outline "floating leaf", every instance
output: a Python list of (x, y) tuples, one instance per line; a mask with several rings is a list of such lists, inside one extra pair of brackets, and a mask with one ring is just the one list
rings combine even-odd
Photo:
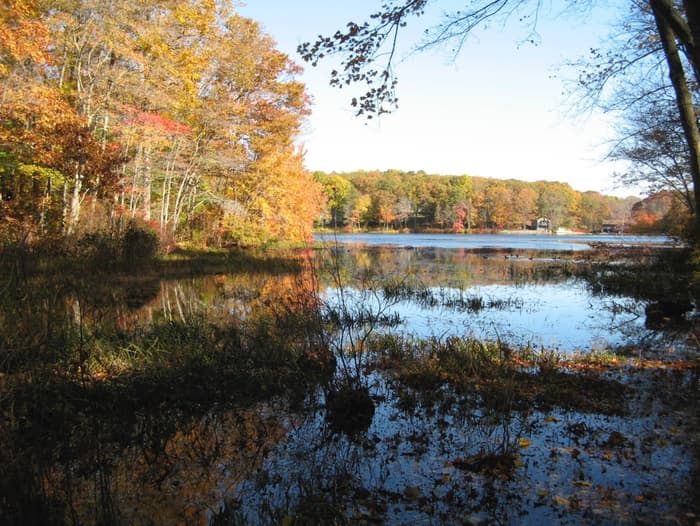
[(555, 505), (562, 506), (567, 506), (567, 508), (570, 504), (570, 500), (564, 497), (557, 495), (553, 495), (552, 499)]
[(423, 497), (422, 492), (419, 487), (413, 486), (407, 486), (404, 490), (404, 495), (407, 499), (412, 500), (417, 500)]

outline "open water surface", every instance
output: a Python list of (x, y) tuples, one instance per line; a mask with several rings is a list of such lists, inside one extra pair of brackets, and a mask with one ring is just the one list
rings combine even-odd
[(587, 234), (546, 234), (542, 233), (494, 234), (425, 234), (339, 233), (337, 234), (321, 234), (314, 236), (320, 241), (333, 243), (375, 245), (386, 245), (410, 247), (423, 247), (465, 249), (474, 249), (493, 248), (519, 250), (565, 250), (570, 251), (587, 250), (595, 243), (608, 243), (620, 245), (636, 245), (645, 244), (662, 245), (675, 244), (676, 240), (666, 236), (650, 236)]
[[(366, 369), (359, 363), (357, 382), (368, 389), (374, 408), (367, 421), (351, 430), (339, 428), (329, 419), (328, 385), (305, 388), (299, 397), (242, 397), (236, 405), (205, 397), (179, 404), (177, 386), (187, 384), (175, 375), (153, 409), (146, 400), (132, 400), (111, 414), (48, 415), (27, 424), (15, 421), (0, 432), (7, 473), (0, 505), (25, 506), (53, 523), (90, 524), (693, 524), (698, 475), (696, 452), (681, 431), (691, 419), (693, 408), (668, 404), (666, 394), (697, 390), (698, 378), (662, 365), (645, 371), (644, 382), (657, 379), (661, 388), (631, 393), (608, 410), (590, 410), (583, 406), (522, 407), (502, 399), (492, 406), (446, 386), (424, 391), (401, 383), (386, 372)], [(227, 327), (303, 297), (303, 288), (312, 283), (329, 309), (343, 307), (369, 315), (382, 313), (396, 322), (390, 330), (437, 340), (473, 336), (562, 353), (600, 351), (622, 348), (655, 353), (660, 358), (687, 342), (684, 332), (648, 327), (645, 302), (627, 296), (603, 294), (573, 272), (592, 243), (611, 240), (611, 236), (442, 236), (373, 234), (332, 236), (324, 246), (309, 251), (314, 275), (303, 277), (257, 269), (241, 272), (141, 280), (92, 302), (61, 288), (79, 329), (98, 333), (114, 324), (130, 350), (128, 338), (158, 324), (185, 328), (196, 322)], [(615, 243), (669, 244), (670, 239), (615, 237)], [(256, 364), (256, 381), (283, 382), (258, 373), (265, 365)], [(625, 371), (605, 373), (610, 380), (622, 379)], [(64, 406), (80, 405), (68, 392)], [(337, 376), (344, 374), (339, 360)]]
[[(319, 236), (329, 252), (348, 272), (348, 276), (358, 276), (370, 282), (364, 284), (348, 277), (342, 286), (358, 293), (356, 301), (366, 301), (370, 308), (378, 309), (385, 300), (372, 295), (363, 299), (359, 291), (364, 287), (380, 288), (385, 281), (401, 282), (412, 288), (426, 291), (433, 301), (421, 301), (418, 294), (409, 295), (391, 306), (390, 311), (402, 319), (400, 330), (421, 337), (473, 337), (504, 341), (519, 346), (553, 349), (567, 353), (608, 350), (630, 345), (660, 345), (678, 343), (672, 334), (646, 328), (646, 304), (628, 297), (600, 294), (584, 280), (576, 277), (575, 266), (585, 264), (585, 251), (602, 242), (618, 247), (639, 245), (674, 246), (674, 240), (663, 236), (566, 236), (535, 234), (500, 235), (404, 234), (340, 234), (336, 236)], [(337, 289), (332, 282), (326, 290), (329, 302), (337, 301)], [(482, 308), (469, 308), (470, 300), (481, 300)]]

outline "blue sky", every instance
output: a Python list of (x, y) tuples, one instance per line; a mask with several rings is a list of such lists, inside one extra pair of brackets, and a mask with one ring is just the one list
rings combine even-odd
[[(606, 37), (617, 14), (610, 9), (575, 15), (562, 15), (546, 6), (538, 24), (539, 45), (521, 44), (527, 33), (514, 21), (504, 26), (496, 25), (471, 37), (455, 61), (445, 49), (406, 57), (397, 65), (399, 110), (372, 123), (354, 115), (349, 103), (353, 92), (327, 86), (333, 63), (321, 61), (316, 68), (305, 64), (301, 77), (314, 101), (312, 113), (299, 140), (306, 152), (306, 165), (309, 170), (342, 171), (383, 169), (419, 170), (447, 175), (465, 174), (506, 179), (563, 181), (580, 191), (593, 190), (616, 195), (638, 194), (641, 190), (617, 188), (612, 173), (625, 170), (624, 164), (605, 162), (606, 143), (614, 137), (611, 116), (572, 113), (564, 79), (574, 80), (575, 73), (561, 68), (565, 61), (579, 59)], [(237, 8), (241, 14), (254, 19), (276, 40), (279, 49), (301, 64), (296, 48), (299, 43), (335, 32), (350, 20), (360, 22), (380, 4), (379, 0), (329, 1), (250, 0)], [(400, 46), (407, 53), (431, 16), (439, 16), (438, 10), (409, 28), (401, 37)], [(463, 0), (445, 0), (435, 5), (448, 9), (464, 5)]]

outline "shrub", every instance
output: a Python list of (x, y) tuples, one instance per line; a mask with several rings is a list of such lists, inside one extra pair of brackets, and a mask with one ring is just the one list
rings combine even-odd
[(132, 221), (123, 236), (121, 250), (121, 259), (126, 263), (132, 265), (146, 262), (155, 258), (158, 254), (160, 245), (157, 233)]

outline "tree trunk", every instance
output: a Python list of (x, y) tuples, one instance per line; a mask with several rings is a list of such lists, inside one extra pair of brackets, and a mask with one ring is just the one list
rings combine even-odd
[(685, 52), (686, 56), (690, 62), (694, 71), (696, 79), (700, 81), (700, 3), (696, 0), (683, 0), (683, 13), (677, 8), (673, 0), (651, 0), (650, 4), (654, 12), (654, 16), (658, 20), (659, 17), (663, 18), (666, 25), (673, 34), (675, 39), (679, 41)]
[(684, 44), (688, 50), (688, 54), (694, 69), (696, 81), (700, 83), (700, 2), (697, 0), (684, 0), (683, 4), (685, 10), (691, 37), (691, 41)]
[(132, 169), (133, 173), (131, 186), (129, 200), (129, 206), (130, 216), (133, 220), (136, 214), (136, 209), (138, 205), (138, 193), (137, 191), (139, 179), (140, 166), (143, 160), (143, 144), (141, 143), (138, 147), (138, 151)]
[(676, 37), (669, 21), (663, 14), (663, 0), (651, 0), (651, 5), (659, 34), (669, 68), (669, 74), (675, 93), (685, 137), (689, 151), (691, 176), (693, 181), (694, 197), (696, 210), (692, 236), (696, 243), (700, 238), (700, 187), (700, 133), (697, 123), (691, 94), (676, 41)]
[(77, 168), (75, 174), (73, 190), (70, 202), (70, 209), (68, 223), (66, 232), (69, 235), (73, 234), (80, 218), (81, 204), (81, 194), (83, 177), (79, 168)]
[(152, 183), (151, 160), (151, 148), (149, 147), (145, 149), (144, 166), (144, 180), (143, 184), (144, 188), (143, 193), (143, 218), (146, 222), (151, 220), (151, 205)]

